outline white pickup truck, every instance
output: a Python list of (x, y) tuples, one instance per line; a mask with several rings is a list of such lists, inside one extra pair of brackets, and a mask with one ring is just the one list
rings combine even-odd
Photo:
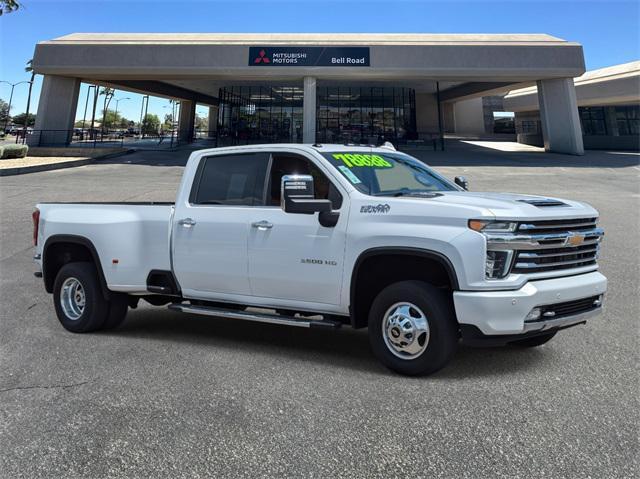
[(513, 344), (530, 348), (548, 342), (559, 330), (580, 324), (601, 311), (607, 280), (598, 270), (597, 262), (603, 230), (597, 226), (598, 211), (581, 202), (525, 195), (469, 192), (464, 177), (449, 181), (418, 160), (391, 147), (283, 144), (220, 148), (193, 152), (185, 169), (175, 203), (40, 203), (33, 215), (37, 263), (47, 291), (53, 295), (57, 315), (64, 328), (77, 333), (116, 327), (141, 298), (154, 305), (168, 305), (173, 311), (305, 327), (337, 328), (343, 325), (368, 329), (372, 351), (387, 367), (404, 374), (429, 374), (449, 362), (460, 340), (472, 344)]

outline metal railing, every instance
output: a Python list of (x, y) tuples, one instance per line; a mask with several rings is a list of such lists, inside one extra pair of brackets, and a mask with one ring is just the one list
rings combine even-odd
[[(259, 134), (259, 132), (237, 132), (222, 130), (211, 131), (207, 130), (194, 130), (188, 140), (181, 138), (178, 131), (145, 133), (141, 134), (136, 131), (126, 130), (72, 129), (68, 130), (58, 129), (36, 130), (28, 129), (25, 136), (23, 129), (15, 136), (15, 143), (38, 147), (79, 148), (128, 148), (151, 149), (172, 149), (177, 147), (195, 143), (199, 146), (208, 147), (238, 146), (242, 145), (280, 143), (300, 143), (302, 139), (275, 134)], [(363, 144), (379, 146), (389, 140), (396, 148), (408, 149), (428, 147), (435, 151), (440, 147), (444, 152), (444, 143), (438, 133), (420, 132), (409, 138), (390, 138), (382, 136), (361, 139), (345, 135), (332, 139), (330, 143), (347, 144)], [(328, 143), (330, 142), (317, 138), (318, 143)]]
[(65, 130), (61, 129), (57, 130), (28, 130), (26, 135), (22, 132), (15, 137), (15, 143), (24, 144), (35, 147), (80, 148), (124, 148), (131, 147), (155, 149), (160, 148), (171, 149), (181, 144), (177, 131), (170, 132), (146, 133), (141, 134), (135, 131), (117, 130), (85, 130), (79, 129)]

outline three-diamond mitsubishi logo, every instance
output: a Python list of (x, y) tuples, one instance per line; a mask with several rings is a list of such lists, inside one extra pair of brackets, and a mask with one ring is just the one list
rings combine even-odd
[(259, 64), (261, 63), (268, 64), (272, 61), (266, 56), (266, 52), (263, 48), (261, 51), (260, 49), (259, 55), (254, 61), (255, 64)]

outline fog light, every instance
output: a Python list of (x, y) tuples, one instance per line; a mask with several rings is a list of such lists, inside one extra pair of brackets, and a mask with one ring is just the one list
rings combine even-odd
[(487, 278), (496, 279), (504, 278), (508, 273), (510, 268), (513, 251), (487, 251), (485, 266), (485, 274)]
[(539, 308), (533, 308), (526, 317), (524, 321), (535, 321), (541, 318), (541, 309)]

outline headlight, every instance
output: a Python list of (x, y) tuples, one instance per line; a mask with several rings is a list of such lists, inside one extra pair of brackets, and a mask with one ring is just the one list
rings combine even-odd
[[(504, 250), (496, 251), (489, 249), (492, 244), (487, 244), (488, 248), (485, 263), (485, 277), (488, 279), (501, 279), (507, 276), (509, 273), (514, 252), (511, 250)], [(469, 228), (482, 234), (493, 233), (513, 233), (517, 228), (517, 222), (509, 221), (469, 220), (468, 224)]]
[(500, 279), (505, 277), (508, 273), (510, 268), (513, 251), (509, 250), (510, 251), (487, 251), (485, 267), (485, 276), (489, 279)]
[(499, 233), (503, 232), (506, 233), (515, 231), (517, 226), (517, 222), (503, 221), (472, 220), (469, 220), (468, 225), (470, 229), (483, 233)]

